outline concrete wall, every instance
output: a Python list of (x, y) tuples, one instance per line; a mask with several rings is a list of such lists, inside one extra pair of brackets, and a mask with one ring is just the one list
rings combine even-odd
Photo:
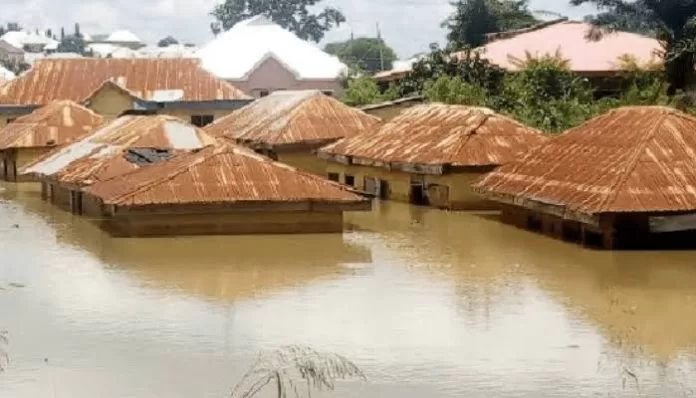
[(333, 97), (340, 97), (342, 94), (342, 87), (340, 79), (322, 80), (299, 80), (279, 62), (273, 58), (268, 58), (265, 62), (252, 72), (247, 80), (229, 80), (233, 85), (250, 95), (256, 98), (260, 97), (261, 90), (267, 90), (269, 93), (278, 90), (329, 90), (333, 91)]
[[(107, 87), (96, 94), (91, 98), (91, 102), (89, 108), (110, 120), (114, 120), (125, 111), (133, 108), (134, 104), (133, 99), (125, 93), (112, 87)], [(172, 116), (180, 118), (185, 121), (191, 123), (191, 115), (213, 115), (216, 120), (232, 112), (234, 110), (176, 109), (161, 109), (158, 113)]]
[(424, 183), (431, 206), (441, 208), (456, 210), (480, 210), (497, 209), (498, 207), (495, 203), (485, 200), (473, 192), (471, 185), (473, 181), (482, 175), (482, 173), (464, 173), (441, 175), (430, 175), (412, 174), (399, 171), (390, 171), (386, 169), (342, 164), (325, 161), (327, 177), (329, 173), (339, 174), (339, 182), (346, 183), (345, 176), (349, 175), (354, 177), (354, 187), (361, 190), (365, 190), (365, 177), (385, 181), (389, 185), (386, 194), (386, 199), (410, 203), (411, 180), (415, 179)]
[(399, 115), (400, 113), (409, 108), (422, 103), (414, 101), (415, 102), (406, 102), (399, 104), (391, 105), (378, 108), (370, 109), (364, 109), (364, 112), (371, 115), (379, 117), (385, 121), (388, 121)]
[(304, 152), (292, 152), (284, 153), (282, 152), (278, 154), (278, 161), (289, 165), (303, 171), (321, 176), (326, 178), (326, 163), (324, 160), (320, 159), (314, 154), (308, 151)]
[(291, 212), (270, 211), (264, 213), (254, 212), (195, 214), (142, 214), (122, 215), (101, 221), (101, 226), (115, 236), (127, 237), (146, 236), (208, 235), (270, 234), (329, 233), (337, 233), (343, 231), (343, 212), (309, 212), (305, 211)]

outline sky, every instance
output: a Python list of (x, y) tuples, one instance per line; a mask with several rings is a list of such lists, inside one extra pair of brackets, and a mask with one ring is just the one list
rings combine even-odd
[[(119, 29), (129, 29), (143, 40), (153, 44), (167, 35), (172, 35), (182, 41), (201, 45), (212, 39), (209, 26), (212, 21), (209, 12), (219, 0), (2, 0), (3, 5), (2, 20), (19, 22), (26, 28), (52, 29), (59, 32), (61, 26), (65, 26), (67, 32), (72, 32), (74, 23), (79, 21), (82, 31), (90, 34), (107, 33)], [(348, 21), (326, 35), (324, 42), (346, 40), (353, 31), (355, 36), (375, 36), (378, 25), (386, 42), (394, 48), (400, 58), (408, 58), (414, 54), (427, 50), (431, 42), (443, 42), (445, 33), (440, 24), (451, 12), (450, 0), (325, 0), (321, 5), (330, 5), (342, 10)], [(530, 0), (530, 9), (556, 12), (572, 18), (580, 18), (594, 11), (590, 6), (572, 7), (568, 0)]]

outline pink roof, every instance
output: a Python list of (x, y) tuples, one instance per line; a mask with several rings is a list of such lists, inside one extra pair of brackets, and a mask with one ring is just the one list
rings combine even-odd
[(508, 70), (515, 70), (519, 68), (513, 63), (515, 58), (524, 61), (528, 52), (535, 56), (554, 55), (558, 49), (563, 57), (570, 60), (570, 68), (576, 72), (601, 72), (619, 69), (619, 57), (628, 54), (634, 57), (639, 64), (660, 62), (659, 54), (662, 50), (660, 43), (655, 39), (632, 33), (622, 32), (607, 33), (598, 41), (591, 41), (586, 38), (587, 34), (591, 28), (591, 24), (575, 21), (564, 21), (541, 28), (518, 34), (510, 38), (494, 41), (484, 46), (486, 59)]

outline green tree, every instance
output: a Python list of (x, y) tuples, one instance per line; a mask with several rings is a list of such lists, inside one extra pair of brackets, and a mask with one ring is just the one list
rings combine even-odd
[(458, 0), (451, 5), (455, 8), (451, 16), (442, 24), (448, 31), (447, 37), (450, 47), (457, 48), (464, 46), (478, 47), (486, 43), (486, 34), (529, 27), (539, 22), (528, 8), (528, 0)]
[(667, 94), (674, 95), (680, 91), (693, 91), (696, 85), (696, 0), (675, 0), (671, 1), (661, 0), (571, 0), (571, 4), (578, 5), (585, 3), (593, 3), (604, 11), (602, 18), (596, 18), (592, 21), (612, 29), (626, 27), (619, 22), (632, 20), (631, 25), (637, 25), (643, 30), (651, 30), (656, 32), (656, 37), (662, 42), (664, 47), (665, 73), (668, 84)]
[(58, 45), (57, 52), (64, 53), (72, 53), (83, 54), (85, 51), (85, 40), (80, 36), (71, 35), (63, 37), (63, 38)]
[(444, 75), (435, 80), (427, 81), (424, 86), (424, 95), (426, 100), (430, 102), (439, 102), (449, 104), (454, 104), (476, 106), (488, 106), (487, 100), (488, 96), (485, 89), (480, 86), (469, 83), (465, 81), (459, 76), (452, 77)]
[(455, 77), (459, 76), (463, 81), (483, 88), (492, 95), (499, 93), (502, 86), (505, 71), (482, 57), (480, 53), (469, 48), (465, 48), (455, 56), (451, 55), (450, 50), (444, 50), (435, 45), (431, 45), (431, 52), (414, 63), (411, 70), (402, 81), (399, 87), (401, 96), (409, 95), (422, 92), (427, 81), (433, 81), (443, 76)]
[(372, 38), (363, 37), (342, 42), (338, 42), (328, 43), (323, 50), (328, 53), (336, 56), (343, 62), (351, 68), (359, 69), (371, 74), (373, 74), (379, 71), (392, 69), (393, 63), (397, 58), (396, 54), (393, 49), (386, 44), (382, 38)]
[(179, 41), (172, 36), (167, 36), (159, 41), (158, 43), (158, 47), (166, 47), (171, 45), (175, 45), (179, 44)]
[(343, 102), (351, 106), (359, 106), (393, 100), (398, 98), (398, 92), (395, 87), (391, 87), (383, 93), (381, 91), (375, 80), (369, 76), (362, 76), (348, 79), (347, 85), (342, 98)]
[(248, 0), (225, 0), (223, 3), (216, 5), (211, 14), (218, 23), (210, 27), (214, 34), (223, 30), (228, 30), (240, 21), (259, 15), (264, 15), (282, 27), (291, 31), (304, 40), (309, 40), (319, 43), (322, 39), (326, 32), (346, 21), (345, 17), (337, 8), (327, 7), (317, 13), (311, 13), (321, 0), (268, 0), (264, 1)]

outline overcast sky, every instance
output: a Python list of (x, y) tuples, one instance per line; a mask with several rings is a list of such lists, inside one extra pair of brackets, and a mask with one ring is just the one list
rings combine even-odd
[[(79, 22), (84, 33), (108, 33), (116, 29), (129, 29), (149, 43), (171, 34), (181, 40), (202, 44), (212, 38), (209, 27), (211, 20), (208, 14), (218, 0), (2, 0), (2, 19), (19, 22), (26, 27), (58, 30), (63, 24), (70, 33), (74, 23)], [(348, 20), (346, 24), (328, 33), (326, 40), (331, 41), (348, 39), (352, 30), (356, 36), (367, 35), (375, 36), (377, 22), (379, 22), (383, 37), (397, 52), (400, 57), (405, 58), (427, 49), (429, 43), (437, 41), (443, 42), (445, 32), (438, 26), (451, 11), (450, 0), (325, 0), (323, 4), (334, 6), (342, 10)], [(552, 11), (574, 18), (579, 18), (593, 11), (588, 7), (571, 7), (568, 0), (531, 0), (531, 9)]]

